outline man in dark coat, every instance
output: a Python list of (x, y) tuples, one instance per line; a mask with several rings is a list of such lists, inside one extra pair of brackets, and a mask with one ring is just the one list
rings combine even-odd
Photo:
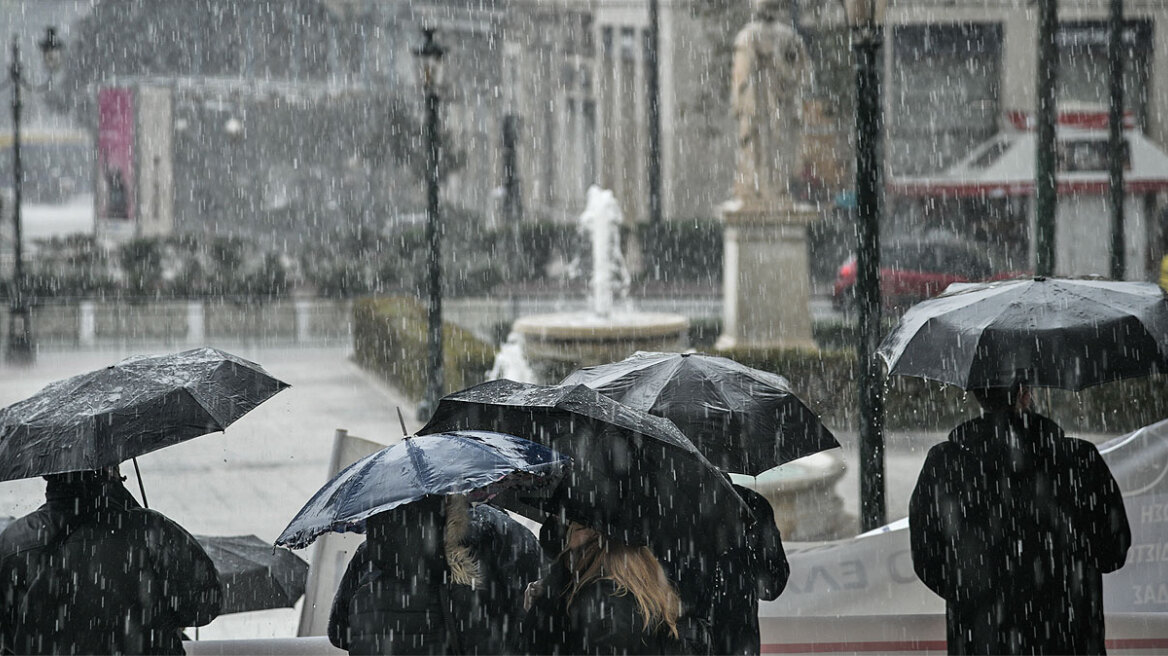
[(910, 535), (915, 572), (927, 586), (947, 601), (947, 648), (953, 654), (1105, 654), (1102, 575), (1122, 567), (1132, 539), (1120, 492), (1107, 466), (1092, 443), (1066, 437), (1056, 423), (1030, 410), (1029, 390), (1019, 383), (1011, 388), (973, 390), (984, 410), (983, 416), (958, 426), (945, 442), (931, 448), (910, 501)]
[(366, 541), (355, 552), (342, 579), (331, 611), (328, 632), (332, 644), (353, 654), (490, 654), (513, 653), (526, 583), (538, 579), (543, 562), (536, 537), (502, 511), (483, 504), (468, 508), (464, 497), (444, 503), (442, 498), (431, 497), (370, 517), (366, 523)]
[(734, 489), (748, 505), (756, 520), (744, 534), (736, 536), (737, 540), (717, 564), (716, 590), (710, 624), (712, 654), (760, 654), (760, 640), (758, 620), (758, 603), (760, 599), (769, 601), (777, 598), (786, 587), (790, 571), (771, 506), (765, 497), (751, 489), (734, 484)]
[(160, 513), (141, 508), (123, 486), (116, 467), (101, 470), (47, 476), (46, 503), (32, 513), (11, 523), (0, 536), (0, 652), (24, 654), (76, 653), (93, 654), (182, 654), (182, 627), (204, 625), (219, 613), (221, 591), (216, 567), (192, 536)]

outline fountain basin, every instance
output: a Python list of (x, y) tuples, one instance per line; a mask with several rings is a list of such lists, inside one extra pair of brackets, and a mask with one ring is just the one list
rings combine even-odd
[(513, 324), (512, 330), (523, 337), (523, 353), (541, 383), (555, 383), (572, 371), (581, 367), (619, 361), (639, 350), (673, 352), (680, 352), (688, 347), (689, 320), (682, 315), (662, 313), (627, 312), (601, 317), (591, 313), (579, 312), (523, 316)]

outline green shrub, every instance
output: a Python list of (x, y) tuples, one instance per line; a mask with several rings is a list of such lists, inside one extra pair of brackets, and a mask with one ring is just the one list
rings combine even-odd
[[(414, 399), (421, 399), (425, 393), (427, 368), (427, 319), (425, 306), (413, 297), (369, 297), (354, 302), (354, 352), (359, 365), (375, 373)], [(446, 322), (443, 327), (443, 355), (446, 392), (453, 392), (481, 382), (492, 365), (495, 353), (494, 347), (478, 339), (468, 331)]]
[[(855, 431), (859, 423), (854, 351), (836, 350), (733, 348), (718, 353), (749, 366), (779, 374), (787, 378), (796, 394), (830, 426)], [(1058, 421), (1069, 434), (1102, 432), (1113, 433), (1127, 432), (1168, 417), (1168, 376), (1154, 376), (1097, 386), (1077, 393), (1061, 390), (1035, 389), (1037, 411)], [(897, 376), (888, 379), (885, 388), (885, 426), (894, 430), (947, 430), (976, 415), (979, 409), (972, 397), (959, 388), (921, 379)]]

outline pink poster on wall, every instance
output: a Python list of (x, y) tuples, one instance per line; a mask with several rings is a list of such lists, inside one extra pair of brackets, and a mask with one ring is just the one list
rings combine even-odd
[(97, 214), (101, 218), (133, 220), (135, 207), (134, 196), (135, 185), (134, 164), (134, 93), (132, 89), (106, 88), (98, 92), (98, 116), (97, 163), (98, 167)]

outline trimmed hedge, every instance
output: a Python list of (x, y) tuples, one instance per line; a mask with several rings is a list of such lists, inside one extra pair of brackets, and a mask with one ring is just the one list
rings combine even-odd
[[(718, 353), (754, 368), (777, 373), (787, 378), (798, 396), (829, 425), (846, 430), (857, 430), (858, 424), (856, 360), (853, 352), (845, 350), (773, 349), (734, 348)], [(1035, 389), (1036, 409), (1058, 422), (1070, 433), (1118, 433), (1127, 432), (1168, 417), (1168, 376), (1157, 375), (1148, 378), (1127, 380), (1094, 387), (1077, 393), (1061, 390)], [(958, 388), (925, 380), (898, 376), (888, 379), (885, 391), (886, 427), (895, 430), (947, 430), (978, 413), (977, 401)]]
[[(353, 327), (355, 359), (360, 366), (375, 373), (401, 390), (413, 399), (422, 399), (426, 388), (427, 334), (426, 306), (411, 297), (374, 297), (357, 300), (353, 306)], [(444, 379), (447, 393), (463, 389), (483, 381), (494, 360), (495, 348), (463, 329), (450, 323), (444, 323), (443, 331)]]
[[(354, 303), (354, 349), (357, 362), (416, 399), (423, 397), (426, 381), (426, 318), (424, 305), (412, 297), (363, 298)], [(741, 363), (786, 377), (799, 397), (829, 425), (844, 430), (857, 430), (858, 423), (855, 353), (846, 349), (817, 350), (793, 348), (783, 349), (736, 348), (717, 352)], [(1124, 433), (1168, 417), (1168, 375), (1106, 384), (1077, 393), (1060, 390), (1035, 389), (1038, 410), (1057, 421), (1070, 433)], [(914, 378), (892, 377), (885, 387), (886, 427), (895, 430), (947, 430), (978, 413), (977, 403), (959, 388)], [(453, 392), (481, 382), (493, 363), (496, 348), (449, 322), (443, 328), (446, 392)], [(703, 328), (715, 335), (716, 321)]]

